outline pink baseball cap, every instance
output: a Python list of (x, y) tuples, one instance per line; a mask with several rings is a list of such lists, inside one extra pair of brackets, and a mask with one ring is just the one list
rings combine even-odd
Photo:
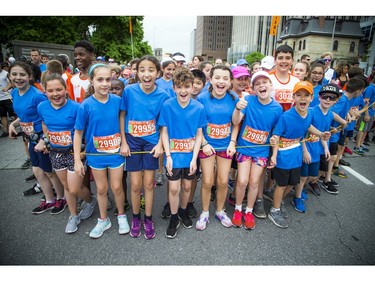
[(246, 68), (242, 66), (237, 66), (232, 69), (232, 73), (234, 78), (238, 78), (243, 76), (247, 76), (250, 77), (250, 75), (247, 69), (248, 68)]

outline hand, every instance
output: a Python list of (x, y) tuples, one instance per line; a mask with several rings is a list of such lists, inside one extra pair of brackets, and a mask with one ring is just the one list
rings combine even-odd
[(83, 177), (85, 174), (85, 168), (83, 164), (82, 165), (82, 161), (75, 161), (74, 168), (76, 175), (81, 176), (79, 177)]
[(275, 147), (278, 146), (279, 141), (279, 137), (275, 135), (273, 135), (270, 139), (270, 145), (271, 147)]
[(369, 122), (371, 118), (370, 117), (369, 115), (365, 115), (364, 117), (364, 121), (367, 122)]
[(328, 141), (330, 139), (331, 135), (332, 134), (328, 131), (324, 132), (322, 132), (320, 138), (324, 141)]
[(309, 152), (305, 152), (304, 154), (303, 152), (303, 162), (306, 164), (310, 164), (311, 162), (311, 156)]
[(247, 107), (248, 102), (243, 98), (240, 98), (236, 105), (236, 109), (239, 110), (241, 110)]
[(130, 151), (130, 149), (127, 143), (121, 143), (120, 150), (120, 155), (127, 157), (127, 156), (131, 156)]
[(190, 171), (188, 175), (190, 176), (195, 174), (197, 169), (197, 166), (196, 161), (191, 161), (190, 164)]
[(36, 146), (35, 144), (34, 151), (37, 152), (41, 152), (47, 150), (44, 140), (40, 139), (38, 143), (37, 144)]
[(204, 146), (202, 150), (203, 152), (206, 156), (210, 156), (214, 154), (215, 153), (215, 149), (209, 144), (208, 144)]
[(166, 157), (166, 169), (169, 176), (172, 176), (173, 175), (172, 171), (173, 167), (173, 161), (171, 156), (167, 156), (169, 157)]
[(275, 167), (276, 165), (276, 157), (274, 157), (272, 156), (269, 161), (269, 163), (267, 167), (269, 169), (271, 169)]
[(232, 141), (230, 141), (229, 146), (227, 148), (226, 155), (232, 157), (236, 152), (236, 143)]
[(162, 144), (161, 143), (159, 144), (158, 142), (158, 144), (154, 146), (152, 150), (150, 152), (151, 155), (152, 153), (154, 158), (158, 158), (159, 156), (160, 155), (164, 153), (163, 150)]

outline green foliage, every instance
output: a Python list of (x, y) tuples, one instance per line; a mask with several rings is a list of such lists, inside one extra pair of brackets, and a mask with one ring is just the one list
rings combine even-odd
[(258, 52), (253, 52), (249, 54), (248, 54), (245, 59), (246, 59), (249, 64), (250, 65), (256, 61), (260, 61), (266, 56)]
[[(35, 16), (23, 17), (9, 16), (7, 17), (0, 17), (0, 43), (10, 47), (11, 40), (21, 40), (60, 44), (71, 45), (80, 40), (88, 40), (96, 47), (96, 55), (106, 56), (122, 62), (130, 61), (132, 58), (131, 35), (129, 29), (129, 16), (85, 16), (81, 17), (73, 16)], [(134, 57), (139, 57), (145, 54), (152, 54), (152, 48), (145, 42), (143, 42), (143, 16), (132, 16), (132, 36), (134, 48)]]

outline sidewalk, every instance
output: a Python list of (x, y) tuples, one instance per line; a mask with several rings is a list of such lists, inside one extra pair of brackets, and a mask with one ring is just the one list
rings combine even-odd
[(23, 142), (22, 137), (18, 137), (17, 139), (11, 139), (7, 137), (2, 137), (0, 140), (0, 170), (7, 169), (21, 169), (22, 164), (24, 163), (27, 158)]

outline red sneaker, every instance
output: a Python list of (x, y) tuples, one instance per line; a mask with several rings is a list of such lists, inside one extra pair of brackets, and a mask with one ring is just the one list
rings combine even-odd
[(235, 210), (233, 215), (232, 222), (233, 225), (238, 228), (242, 227), (242, 217), (243, 215), (241, 211), (237, 210)]
[(351, 155), (353, 154), (353, 151), (346, 146), (345, 145), (344, 152), (345, 153), (347, 153)]
[(251, 230), (255, 228), (255, 219), (252, 213), (251, 212), (247, 212), (246, 214), (245, 212), (244, 219), (244, 225), (245, 229), (251, 229)]

